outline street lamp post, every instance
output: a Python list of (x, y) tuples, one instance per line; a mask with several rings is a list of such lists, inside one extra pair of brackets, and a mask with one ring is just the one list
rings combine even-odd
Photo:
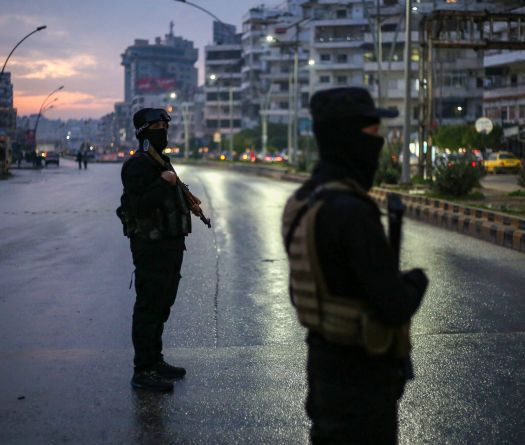
[(229, 89), (229, 113), (230, 123), (229, 121), (230, 128), (229, 143), (230, 155), (233, 156), (234, 143), (233, 130), (233, 89), (230, 84)]
[[(189, 155), (190, 135), (190, 108), (188, 102), (180, 102), (180, 109), (182, 117), (183, 122), (184, 134), (184, 158), (188, 159)], [(169, 96), (171, 100), (176, 100), (178, 96), (176, 92), (171, 92)], [(173, 109), (172, 105), (169, 106)]]
[(184, 129), (184, 138), (185, 142), (184, 157), (187, 160), (189, 156), (190, 134), (189, 123), (190, 125), (190, 114), (189, 105), (186, 101), (181, 104), (182, 110), (183, 121)]
[[(37, 131), (39, 123), (40, 118), (44, 111), (45, 111), (44, 106), (49, 105), (47, 102), (53, 95), (64, 88), (63, 84), (61, 86), (49, 93), (42, 103), (39, 110), (33, 132), (34, 142), (34, 148), (35, 154), (37, 148), (36, 141)], [(58, 100), (58, 98), (56, 98), (50, 102), (54, 102)]]
[(208, 10), (197, 4), (184, 0), (173, 0), (176, 2), (183, 3), (191, 6), (205, 13), (213, 18), (222, 24), (224, 24), (224, 22), (217, 17), (217, 16)]
[(7, 57), (5, 61), (0, 74), (0, 78), (2, 77), (7, 63), (11, 56), (19, 45), (29, 37), (35, 33), (47, 28), (47, 27), (48, 26), (44, 25), (38, 27), (30, 33), (28, 34), (17, 43), (11, 51)]
[(210, 82), (211, 80), (211, 85), (215, 85), (216, 81), (217, 91), (217, 124), (216, 139), (219, 157), (222, 151), (222, 145), (221, 122), (221, 109), (222, 105), (221, 98), (221, 90), (220, 86), (218, 82), (218, 76), (212, 73), (209, 77)]
[(288, 161), (291, 165), (295, 165), (295, 152), (297, 140), (298, 140), (297, 136), (298, 124), (297, 126), (298, 114), (297, 98), (298, 96), (298, 78), (299, 56), (299, 45), (297, 41), (289, 45), (285, 44), (275, 37), (271, 35), (267, 35), (266, 40), (269, 44), (274, 44), (289, 48), (293, 58), (293, 66), (289, 73), (288, 88), (289, 95), (288, 114), (288, 135), (287, 139), (288, 151)]
[(270, 107), (272, 90), (272, 86), (270, 83), (270, 87), (262, 102), (262, 106), (260, 111), (261, 119), (261, 141), (262, 145), (261, 149), (263, 158), (267, 154), (268, 140), (268, 112)]

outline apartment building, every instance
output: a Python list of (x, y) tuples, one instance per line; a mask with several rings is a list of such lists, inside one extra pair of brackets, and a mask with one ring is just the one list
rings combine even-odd
[[(492, 120), (494, 124), (502, 126), (504, 130), (504, 138), (509, 148), (519, 156), (525, 157), (525, 51), (507, 50), (490, 51), (484, 57), (485, 77), (483, 99), (483, 115)], [(510, 41), (517, 41), (525, 35), (525, 23), (522, 23), (519, 31), (517, 25), (512, 26), (510, 31), (506, 28), (501, 30), (500, 36)], [(525, 8), (520, 8), (513, 11), (521, 14), (525, 14)]]
[(260, 110), (266, 106), (268, 89), (268, 85), (261, 78), (264, 68), (262, 57), (267, 50), (266, 37), (270, 34), (269, 27), (278, 21), (283, 11), (277, 8), (268, 8), (262, 5), (260, 7), (252, 8), (243, 16), (242, 33), (242, 54), (243, 62), (241, 71), (242, 75), (241, 79), (241, 92), (243, 115), (243, 120), (242, 124), (244, 128), (252, 128), (257, 127), (260, 123)]
[(242, 127), (242, 108), (241, 91), (243, 58), (242, 53), (241, 34), (235, 36), (235, 43), (224, 44), (217, 41), (205, 47), (205, 84), (204, 88), (205, 96), (204, 119), (206, 123), (206, 131), (208, 135), (212, 135), (220, 148), (224, 147), (224, 138), (231, 140), (234, 134), (240, 131)]

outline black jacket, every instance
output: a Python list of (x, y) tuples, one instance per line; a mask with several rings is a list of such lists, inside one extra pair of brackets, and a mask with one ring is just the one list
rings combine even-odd
[[(409, 321), (418, 308), (426, 286), (426, 280), (420, 272), (399, 273), (394, 254), (390, 247), (380, 220), (380, 211), (375, 204), (358, 196), (334, 191), (328, 191), (320, 196), (325, 203), (319, 211), (316, 221), (316, 245), (322, 270), (331, 293), (338, 296), (350, 296), (367, 300), (376, 313), (377, 318), (389, 325), (399, 325)], [(298, 197), (304, 197), (321, 184), (331, 181), (351, 178), (355, 180), (346, 168), (330, 163), (322, 161), (317, 166), (311, 179), (297, 191)]]
[[(356, 195), (334, 191), (325, 191), (320, 197), (325, 203), (318, 212), (316, 223), (316, 246), (320, 262), (329, 290), (333, 295), (364, 299), (368, 302), (378, 319), (389, 325), (400, 325), (410, 320), (418, 309), (428, 281), (422, 271), (416, 270), (400, 273), (380, 220), (380, 211), (374, 203)], [(315, 333), (309, 333), (308, 340), (311, 350), (311, 361), (309, 366), (325, 369), (327, 373), (333, 376), (332, 372), (340, 373), (343, 378), (359, 375), (365, 379), (384, 376), (388, 380), (400, 375), (393, 369), (385, 375), (386, 367), (396, 368), (404, 366), (401, 362), (387, 358), (368, 358), (360, 348), (351, 346), (340, 346), (327, 342)], [(321, 184), (335, 180), (352, 179), (360, 183), (360, 176), (347, 167), (321, 160), (316, 167), (312, 176), (297, 192), (297, 198), (303, 199)], [(339, 371), (333, 369), (334, 365)]]
[[(139, 152), (126, 161), (122, 168), (121, 175), (125, 193), (130, 197), (129, 201), (133, 208), (132, 212), (142, 224), (137, 224), (147, 233), (151, 233), (151, 228), (157, 228), (160, 238), (170, 238), (184, 236), (191, 232), (191, 219), (188, 207), (183, 193), (179, 185), (173, 185), (162, 179), (161, 174), (165, 169), (145, 153)], [(169, 158), (161, 155), (162, 159), (169, 164)], [(138, 229), (141, 234), (142, 229)]]
[[(171, 192), (172, 185), (159, 176), (163, 170), (161, 166), (155, 164), (153, 160), (148, 159), (144, 153), (138, 153), (126, 161), (122, 168), (121, 175), (122, 182), (126, 192), (134, 195), (137, 199), (137, 216), (142, 217), (147, 217), (151, 215), (155, 209), (160, 208), (166, 198)], [(160, 156), (168, 163), (170, 159), (163, 155)]]

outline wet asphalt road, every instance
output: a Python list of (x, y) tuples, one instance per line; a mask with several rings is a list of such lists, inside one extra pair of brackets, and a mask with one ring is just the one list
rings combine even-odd
[[(174, 394), (160, 395), (135, 392), (130, 387), (132, 353), (129, 328), (134, 294), (128, 288), (132, 267), (129, 250), (114, 212), (121, 192), (118, 165), (93, 165), (80, 173), (73, 162), (64, 161), (61, 167), (36, 171), (15, 169), (13, 179), (0, 182), (0, 444), (308, 444), (308, 422), (303, 410), (305, 391), (303, 330), (297, 324), (287, 296), (287, 266), (279, 235), (280, 216), (284, 200), (298, 185), (234, 173), (187, 167), (177, 169), (212, 218), (213, 231), (194, 219), (194, 232), (188, 240), (180, 290), (164, 336), (167, 360), (187, 367), (187, 378), (176, 384)], [(417, 379), (408, 386), (400, 408), (401, 444), (521, 444), (525, 435), (524, 407), (525, 393), (525, 255), (417, 222), (406, 222), (403, 267), (423, 266), (432, 280), (425, 302), (413, 322), (414, 357)]]

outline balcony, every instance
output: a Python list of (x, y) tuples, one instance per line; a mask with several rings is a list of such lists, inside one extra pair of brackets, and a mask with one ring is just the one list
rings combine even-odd
[(525, 51), (512, 51), (509, 52), (498, 54), (489, 55), (484, 58), (484, 66), (487, 67), (504, 66), (508, 66), (513, 64), (517, 64), (522, 65), (525, 69)]
[(257, 70), (261, 71), (263, 67), (261, 62), (254, 62), (256, 63), (247, 64), (243, 65), (242, 70), (241, 68), (241, 73), (246, 73), (250, 71)]
[(222, 66), (235, 65), (239, 63), (240, 59), (219, 59), (215, 60), (205, 59), (205, 64), (209, 66)]
[(520, 84), (500, 86), (483, 90), (483, 100), (486, 101), (511, 100), (521, 99), (525, 99), (525, 83)]
[(364, 66), (364, 63), (362, 59), (352, 60), (352, 61), (344, 63), (334, 63), (336, 62), (330, 63), (331, 62), (325, 63), (319, 63), (314, 66), (315, 71), (339, 71), (362, 70)]
[(368, 21), (365, 17), (359, 18), (355, 18), (351, 17), (341, 18), (331, 17), (333, 18), (324, 18), (319, 20), (314, 21), (315, 27), (331, 27), (352, 26), (368, 26)]
[(333, 49), (342, 48), (359, 48), (363, 45), (363, 40), (362, 36), (356, 37), (349, 36), (345, 37), (319, 37), (314, 40), (313, 45), (314, 49), (322, 49), (335, 48)]
[[(383, 61), (382, 66), (383, 71), (389, 70), (390, 71), (404, 71), (404, 61), (391, 62), (389, 67), (388, 61)], [(378, 63), (368, 61), (364, 63), (364, 70), (367, 72), (373, 72), (379, 70)], [(418, 62), (413, 62), (412, 60), (411, 65), (411, 69), (413, 72), (417, 72), (419, 66)]]
[[(397, 34), (397, 39), (395, 36), (396, 32), (383, 32), (381, 35), (383, 44), (392, 43), (395, 39), (398, 43), (405, 42), (405, 30), (401, 29)], [(368, 32), (364, 34), (364, 43), (374, 43), (376, 36)], [(419, 41), (419, 31), (411, 31), (411, 41), (415, 43)]]
[[(404, 100), (405, 88), (386, 88), (386, 91), (383, 92), (383, 96), (387, 96), (388, 100), (393, 100), (402, 101)], [(372, 86), (365, 86), (370, 92), (373, 98), (377, 100), (378, 94), (378, 89), (376, 85)], [(415, 88), (411, 88), (411, 95), (412, 101), (417, 101), (418, 96), (420, 92)]]

